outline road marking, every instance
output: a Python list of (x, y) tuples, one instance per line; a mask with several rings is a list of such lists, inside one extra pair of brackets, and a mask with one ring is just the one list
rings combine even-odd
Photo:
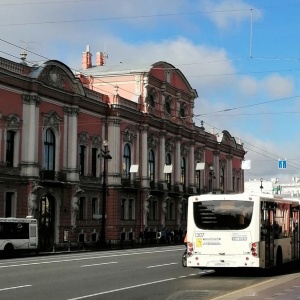
[(152, 282), (142, 284), (131, 286), (126, 287), (102, 292), (97, 293), (83, 296), (74, 298), (67, 299), (70, 300), (77, 300), (89, 298), (101, 295), (117, 292), (135, 288), (151, 285), (156, 284), (162, 283), (164, 282), (176, 280), (188, 277), (189, 276), (193, 276), (200, 275), (206, 273), (211, 273), (209, 272), (202, 272), (198, 274), (191, 274), (184, 276), (179, 276), (176, 278), (170, 278)]
[(102, 265), (115, 264), (119, 262), (108, 262), (106, 263), (93, 264), (87, 265), (83, 265), (80, 267), (85, 267), (98, 266)]
[(126, 290), (140, 287), (145, 286), (161, 283), (169, 281), (175, 280), (178, 278), (170, 278), (162, 280), (147, 283), (131, 286), (126, 287), (102, 292), (97, 293), (83, 296), (74, 298), (67, 299), (70, 300), (77, 300), (82, 299), (89, 298), (101, 295), (117, 292)]
[(3, 291), (15, 289), (23, 288), (27, 287), (31, 287), (33, 285), (22, 285), (24, 286), (19, 286), (6, 288), (0, 289), (0, 292)]
[[(24, 263), (19, 264), (5, 265), (1, 265), (1, 262), (0, 265), (0, 269), (2, 268), (6, 268), (17, 267), (33, 265), (48, 264), (54, 263), (69, 262), (83, 260), (95, 259), (104, 258), (118, 257), (123, 256), (140, 255), (147, 254), (151, 254), (163, 252), (172, 252), (177, 251), (180, 249), (176, 248), (175, 249), (155, 250), (150, 251), (138, 252), (137, 251), (128, 253), (116, 254), (108, 254), (104, 255), (102, 254), (84, 257), (74, 258), (64, 259), (45, 261), (40, 261)], [(114, 252), (109, 252), (112, 253), (116, 253)]]
[(164, 266), (166, 266), (178, 264), (179, 263), (171, 263), (167, 264), (163, 264), (159, 265), (149, 266), (146, 268), (154, 268)]

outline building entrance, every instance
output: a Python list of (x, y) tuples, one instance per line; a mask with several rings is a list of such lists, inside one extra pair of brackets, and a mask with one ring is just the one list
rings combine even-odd
[(39, 246), (40, 250), (46, 251), (50, 251), (52, 249), (54, 241), (55, 225), (55, 197), (51, 195), (47, 194), (40, 199), (39, 212)]

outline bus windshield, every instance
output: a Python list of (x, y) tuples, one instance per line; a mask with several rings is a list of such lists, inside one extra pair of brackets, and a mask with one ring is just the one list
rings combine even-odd
[(239, 230), (247, 228), (251, 222), (253, 209), (253, 202), (247, 201), (220, 200), (211, 200), (213, 201), (194, 202), (193, 206), (195, 224), (199, 229), (218, 230)]

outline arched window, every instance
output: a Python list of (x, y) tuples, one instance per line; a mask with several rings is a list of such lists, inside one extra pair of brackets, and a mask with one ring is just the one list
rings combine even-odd
[(181, 157), (181, 175), (180, 180), (182, 181), (180, 181), (183, 186), (183, 190), (185, 190), (186, 182), (186, 161), (184, 157)]
[(130, 175), (131, 159), (131, 153), (130, 146), (127, 144), (124, 145), (123, 158), (123, 173), (125, 178), (130, 179)]
[(150, 181), (150, 187), (153, 188), (154, 188), (155, 178), (155, 158), (153, 150), (150, 150), (148, 156), (148, 177)]
[[(168, 190), (172, 189), (171, 188), (172, 173), (165, 173), (165, 178), (167, 185)], [(169, 153), (167, 154), (166, 155), (166, 165), (171, 165), (172, 163), (171, 159), (171, 155)]]
[(13, 131), (7, 131), (6, 142), (6, 165), (9, 166), (13, 167), (14, 161), (14, 146), (15, 132)]
[(47, 129), (45, 134), (44, 145), (44, 164), (43, 166), (44, 170), (50, 171), (54, 171), (55, 169), (55, 137), (53, 132), (51, 129)]

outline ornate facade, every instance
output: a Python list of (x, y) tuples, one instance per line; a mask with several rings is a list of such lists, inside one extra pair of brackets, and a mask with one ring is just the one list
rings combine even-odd
[[(0, 215), (4, 217), (24, 217), (31, 214), (39, 221), (40, 249), (49, 249), (54, 243), (62, 244), (68, 241), (92, 243), (98, 242), (105, 217), (105, 240), (112, 243), (138, 239), (140, 231), (156, 236), (156, 231), (186, 229), (187, 200), (190, 195), (210, 192), (231, 193), (243, 191), (244, 178), (241, 166), (245, 153), (243, 147), (224, 129), (220, 139), (214, 134), (207, 132), (203, 126), (197, 128), (193, 120), (193, 109), (197, 94), (180, 71), (169, 63), (159, 62), (147, 67), (133, 69), (115, 68), (113, 72), (101, 61), (101, 54), (97, 53), (97, 66), (92, 65), (91, 53), (83, 52), (82, 63), (83, 69), (75, 74), (62, 62), (51, 60), (39, 66), (30, 66), (0, 58)], [(109, 160), (103, 158), (103, 141), (108, 141)]]

